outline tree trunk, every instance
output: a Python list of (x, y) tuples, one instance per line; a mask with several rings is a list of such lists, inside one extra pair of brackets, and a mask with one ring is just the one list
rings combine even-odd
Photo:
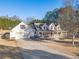
[(74, 38), (75, 40), (75, 34), (73, 32), (72, 44), (74, 47), (75, 45), (75, 43)]

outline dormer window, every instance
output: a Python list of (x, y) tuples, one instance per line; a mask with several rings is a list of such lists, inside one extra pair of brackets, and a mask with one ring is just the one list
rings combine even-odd
[(25, 29), (25, 25), (20, 25), (20, 29)]

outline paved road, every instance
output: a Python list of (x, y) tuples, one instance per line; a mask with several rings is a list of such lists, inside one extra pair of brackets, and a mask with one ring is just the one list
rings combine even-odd
[(72, 57), (74, 56), (67, 55), (63, 53), (57, 52), (59, 51), (53, 50), (51, 49), (46, 46), (45, 46), (38, 41), (33, 41), (21, 40), (17, 40), (17, 44), (20, 48), (20, 52), (21, 51), (24, 58), (25, 59), (77, 59)]

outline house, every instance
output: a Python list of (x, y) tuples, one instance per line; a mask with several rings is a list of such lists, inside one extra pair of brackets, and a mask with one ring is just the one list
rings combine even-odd
[[(25, 22), (21, 22), (21, 23), (14, 27), (10, 32), (10, 39), (24, 39), (31, 38), (37, 36), (44, 39), (44, 38), (48, 38), (51, 39), (49, 38), (53, 39), (53, 38), (58, 40), (59, 38), (63, 38), (67, 36), (67, 32), (62, 30), (61, 29), (60, 25), (58, 25), (60, 24), (56, 25), (53, 23), (52, 23), (48, 26), (46, 23), (41, 26), (43, 27), (39, 26), (38, 26), (34, 24), (29, 25), (24, 23)], [(40, 29), (40, 27), (41, 27), (41, 28)]]
[(10, 32), (10, 39), (26, 39), (32, 37), (30, 36), (34, 36), (34, 29), (32, 29), (29, 25), (24, 23), (25, 22), (22, 22), (20, 23), (13, 28)]

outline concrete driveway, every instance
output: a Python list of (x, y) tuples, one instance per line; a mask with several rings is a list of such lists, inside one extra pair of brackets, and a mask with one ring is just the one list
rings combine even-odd
[(46, 46), (40, 43), (42, 42), (38, 41), (35, 41), (21, 40), (17, 40), (17, 44), (20, 48), (20, 50), (24, 58), (25, 59), (77, 59), (72, 56), (59, 52), (55, 50), (53, 50), (50, 48), (49, 48)]

